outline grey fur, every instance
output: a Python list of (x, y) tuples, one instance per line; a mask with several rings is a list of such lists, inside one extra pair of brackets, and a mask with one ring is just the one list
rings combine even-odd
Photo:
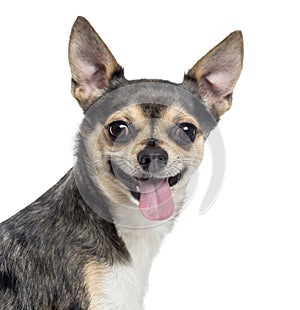
[(87, 261), (104, 262), (108, 264), (119, 262), (124, 263), (130, 260), (129, 255), (122, 240), (118, 236), (114, 225), (95, 214), (86, 204), (79, 193), (74, 180), (72, 169), (53, 187), (37, 200), (25, 209), (21, 211), (0, 225), (0, 310), (13, 310), (22, 309), (26, 310), (61, 309), (88, 309), (89, 301), (83, 279), (83, 268)]

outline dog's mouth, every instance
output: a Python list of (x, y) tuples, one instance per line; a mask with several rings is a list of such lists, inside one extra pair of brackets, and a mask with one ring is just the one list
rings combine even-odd
[(112, 174), (117, 179), (129, 190), (131, 194), (139, 203), (139, 207), (143, 215), (149, 220), (155, 221), (167, 219), (171, 217), (174, 211), (174, 205), (171, 190), (182, 178), (183, 170), (176, 175), (165, 178), (151, 177), (152, 178), (144, 177), (135, 177), (129, 175), (116, 165), (109, 161), (108, 163)]
[(179, 173), (174, 176), (169, 177), (164, 179), (162, 178), (135, 178), (139, 185), (137, 185), (136, 190), (137, 191), (130, 191), (131, 195), (137, 200), (140, 200), (141, 193), (140, 192), (140, 184), (147, 183), (152, 183), (157, 186), (161, 183), (163, 183), (166, 179), (170, 188), (174, 187), (180, 180), (181, 178), (181, 173)]

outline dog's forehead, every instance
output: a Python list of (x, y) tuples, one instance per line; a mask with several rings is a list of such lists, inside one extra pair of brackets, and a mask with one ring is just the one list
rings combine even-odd
[(90, 126), (100, 122), (103, 126), (108, 119), (114, 114), (125, 108), (135, 105), (140, 105), (143, 112), (147, 117), (152, 118), (159, 117), (159, 113), (169, 106), (178, 107), (197, 120), (205, 137), (209, 135), (210, 131), (216, 127), (217, 123), (215, 118), (206, 107), (202, 100), (185, 89), (179, 86), (170, 83), (156, 82), (151, 82), (149, 81), (130, 84), (119, 88), (108, 93), (98, 99), (86, 113), (85, 118), (88, 122)]

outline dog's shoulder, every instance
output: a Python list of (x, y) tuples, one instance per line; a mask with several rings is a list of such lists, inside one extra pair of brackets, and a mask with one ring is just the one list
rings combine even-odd
[[(100, 218), (88, 208), (77, 189), (72, 172), (70, 171), (58, 183), (33, 203), (0, 225), (0, 296), (1, 302), (0, 309), (18, 309), (34, 309), (44, 304), (56, 309), (87, 309), (89, 302), (89, 292), (87, 288), (87, 283), (89, 271), (92, 265), (94, 272), (96, 267), (103, 272), (104, 266), (119, 262), (129, 260), (129, 255), (124, 244), (118, 235), (114, 225)], [(100, 273), (96, 272), (94, 278)]]

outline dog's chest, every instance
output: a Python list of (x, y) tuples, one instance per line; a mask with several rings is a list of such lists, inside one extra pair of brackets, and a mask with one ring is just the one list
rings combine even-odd
[(118, 264), (111, 267), (98, 267), (102, 270), (96, 273), (96, 279), (93, 275), (89, 280), (88, 288), (91, 298), (90, 310), (102, 309), (113, 310), (143, 310), (143, 299), (148, 287), (148, 277), (152, 261), (159, 249), (162, 239), (166, 232), (166, 227), (158, 226), (158, 227), (146, 230), (131, 230), (123, 229), (119, 230), (119, 234), (123, 239), (131, 256), (131, 262), (125, 265)]

